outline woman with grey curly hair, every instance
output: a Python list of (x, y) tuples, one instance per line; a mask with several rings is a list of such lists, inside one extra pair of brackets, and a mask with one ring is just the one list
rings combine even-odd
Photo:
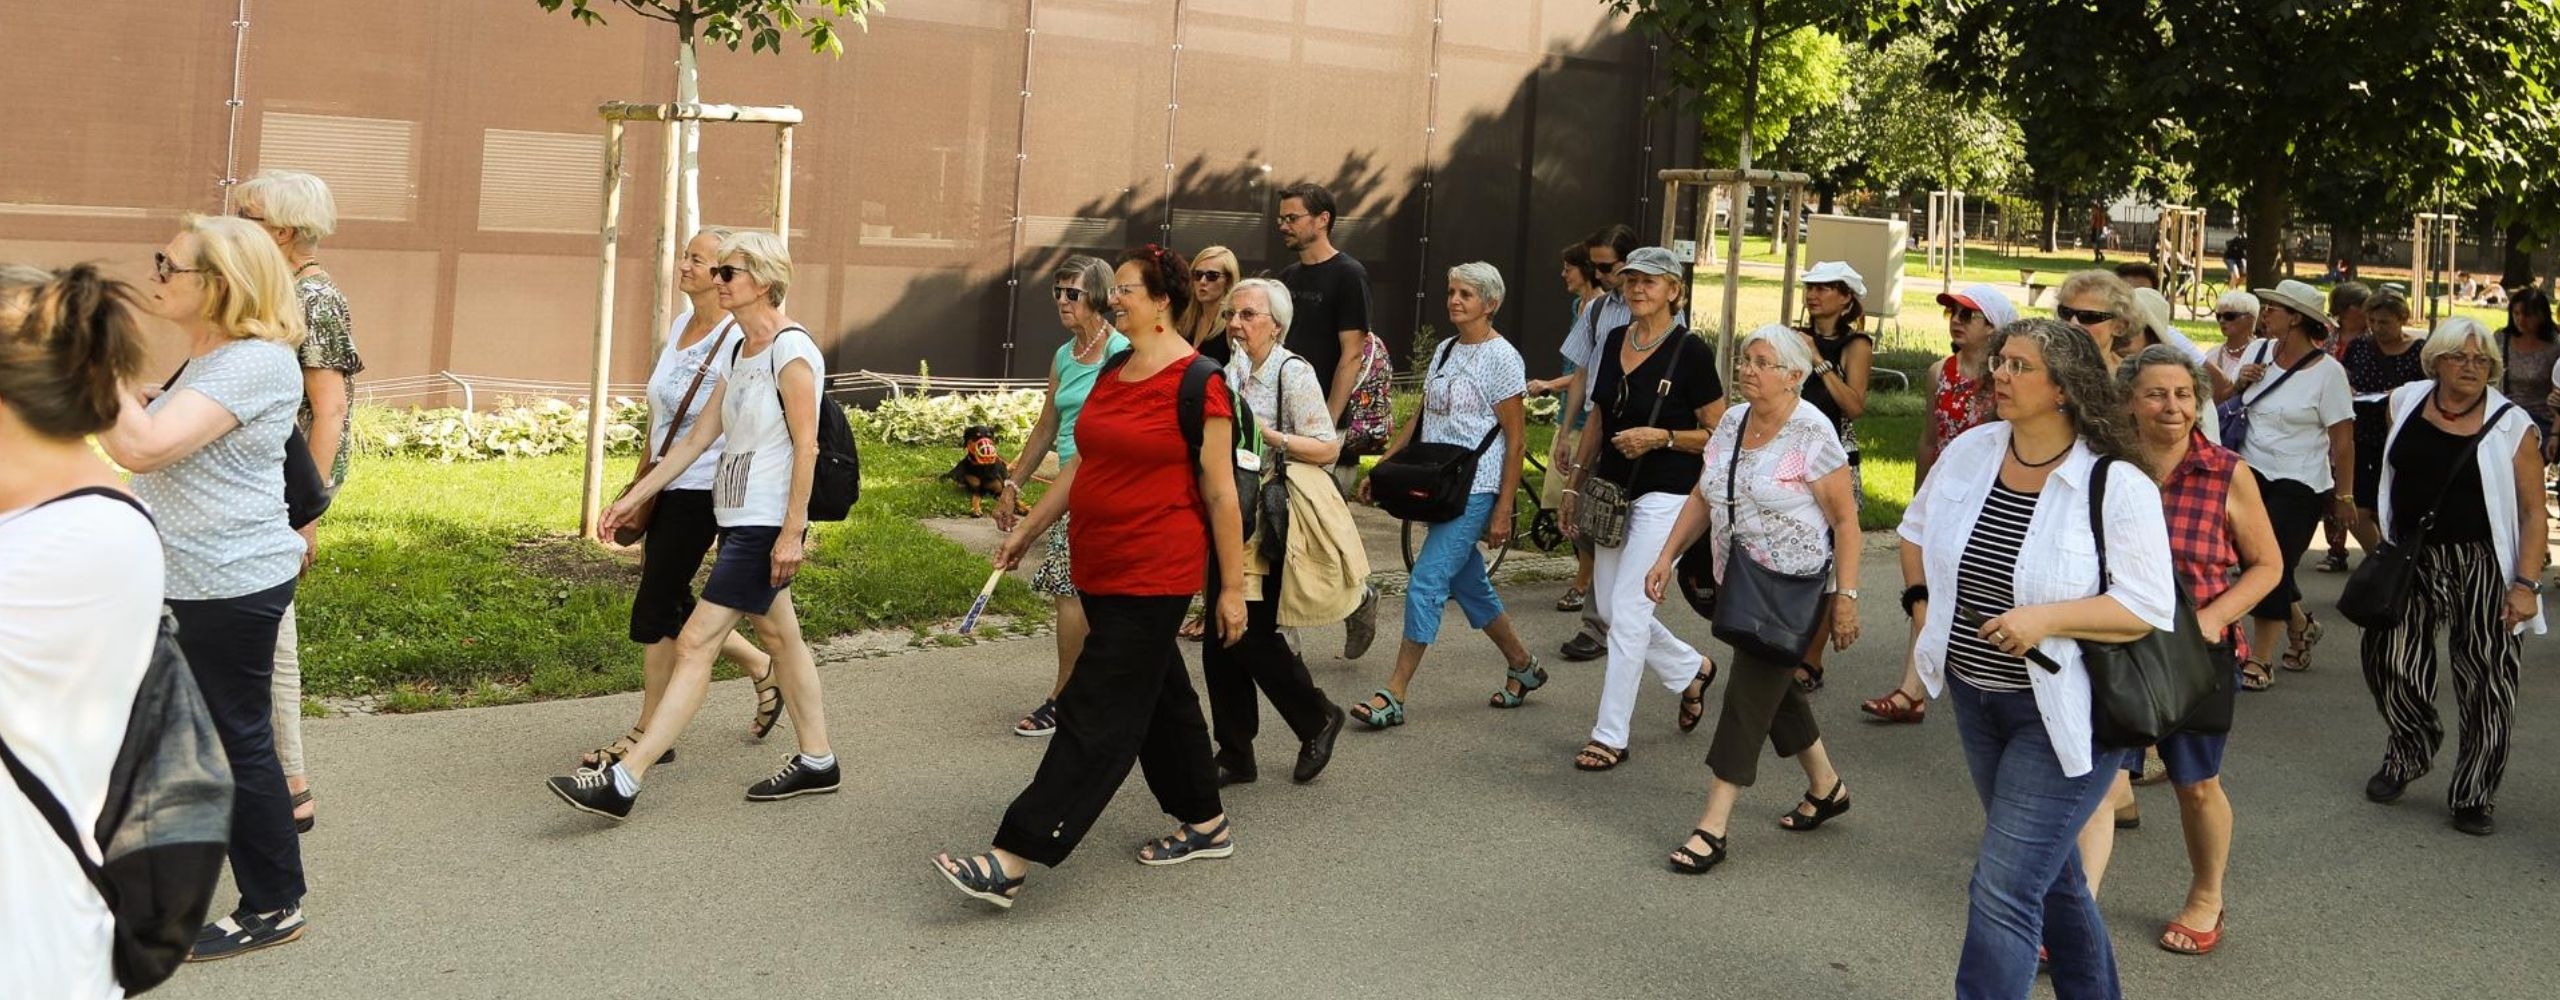
[[(1901, 527), (1902, 603), (1913, 622), (1918, 671), (1931, 696), (1952, 703), (1968, 766), (1987, 817), (1971, 887), (1969, 923), (1957, 973), (1957, 995), (2025, 997), (2036, 977), (2039, 943), (2049, 948), (2056, 989), (2063, 996), (2118, 996), (2115, 959), (2076, 850), (2075, 836), (2104, 799), (2129, 754), (2098, 744), (2093, 733), (2090, 680), (2076, 639), (2121, 642), (2174, 626), (2175, 592), (2160, 491), (2149, 475), (2109, 366), (2093, 338), (2060, 321), (2030, 318), (1995, 333), (1990, 366), (1996, 421), (1976, 427), (1949, 444), (1909, 505)], [(2101, 506), (2104, 537), (2093, 536), (2092, 503)]]

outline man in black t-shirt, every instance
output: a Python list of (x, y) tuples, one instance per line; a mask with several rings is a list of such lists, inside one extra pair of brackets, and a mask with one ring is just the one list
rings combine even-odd
[(1295, 314), (1284, 346), (1311, 362), (1325, 390), (1328, 408), (1338, 428), (1342, 425), (1349, 397), (1362, 372), (1362, 357), (1369, 328), (1370, 292), (1364, 267), (1353, 256), (1339, 251), (1329, 238), (1335, 218), (1335, 201), (1327, 189), (1312, 183), (1298, 183), (1281, 190), (1276, 221), (1284, 243), (1299, 259), (1281, 270), (1278, 278), (1291, 292)]

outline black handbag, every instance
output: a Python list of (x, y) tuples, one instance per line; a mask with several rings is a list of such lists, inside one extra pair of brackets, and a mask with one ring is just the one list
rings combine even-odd
[[(2414, 573), (2414, 554), (2423, 544), (2446, 494), (2476, 459), (2480, 438), (2515, 405), (2509, 402), (2489, 416), (2428, 507), (2412, 537), (2402, 542), (2388, 540), (2374, 550), (2356, 567), (2342, 591), (2336, 607), (2346, 619), (2367, 630), (2388, 629), (2398, 624), (2408, 599)], [(2423, 410), (2413, 410), (2406, 420), (2423, 420)]]
[[(1716, 591), (1712, 635), (1734, 647), (1737, 652), (1793, 667), (1804, 659), (1825, 616), (1824, 604), (1832, 567), (1828, 560), (1820, 573), (1806, 575), (1788, 574), (1763, 566), (1749, 556), (1738, 535), (1728, 539), (1724, 576)], [(1728, 466), (1727, 515), (1738, 526), (1736, 481), (1742, 448), (1739, 429)]]
[[(1259, 519), (1247, 526), (1248, 535), (1257, 538), (1259, 552), (1268, 564), (1276, 568), (1285, 563), (1286, 543), (1290, 527), (1289, 484), (1285, 471), (1290, 460), (1285, 448), (1272, 448), (1268, 467), (1259, 487)], [(1286, 379), (1284, 370), (1278, 374), (1275, 385), (1275, 406), (1277, 422), (1283, 432), (1294, 433), (1286, 400)]]
[[(2176, 732), (2221, 688), (2232, 684), (2231, 671), (2214, 659), (2197, 620), (2193, 600), (2173, 581), (2175, 596), (2174, 628), (2166, 631), (2155, 630), (2129, 643), (2078, 641), (2091, 684), (2094, 734), (2101, 745), (2114, 748), (2149, 746)], [(2105, 534), (2104, 503), (2108, 472), (2115, 459), (2101, 456), (2097, 461), (2090, 480), (2090, 524), (2099, 564), (2100, 594), (2109, 587)]]
[[(1380, 509), (1402, 520), (1441, 524), (1464, 515), (1480, 459), (1502, 432), (1499, 423), (1487, 431), (1482, 441), (1473, 449), (1457, 444), (1427, 442), (1423, 440), (1428, 410), (1427, 398), (1416, 418), (1413, 438), (1405, 447), (1379, 461), (1370, 472), (1371, 497)], [(1435, 373), (1445, 363), (1454, 346), (1454, 341), (1444, 344), (1431, 370)]]

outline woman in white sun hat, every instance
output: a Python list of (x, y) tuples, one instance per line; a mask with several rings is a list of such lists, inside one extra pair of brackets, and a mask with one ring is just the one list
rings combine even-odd
[(2257, 329), (2262, 341), (2240, 370), (2232, 399), (2247, 422), (2239, 451), (2253, 470), (2278, 541), (2283, 576), (2276, 589), (2254, 609), (2253, 658), (2242, 663), (2244, 689), (2265, 690), (2274, 678), (2255, 653), (2282, 648), (2278, 662), (2294, 672), (2310, 668), (2310, 652), (2323, 635), (2323, 625), (2303, 607), (2294, 571), (2324, 513), (2334, 508), (2342, 518), (2353, 519), (2356, 499), (2352, 494), (2354, 447), (2350, 380), (2343, 366), (2320, 348), (2334, 328), (2317, 289), (2302, 281), (2288, 280), (2252, 292), (2263, 303)]

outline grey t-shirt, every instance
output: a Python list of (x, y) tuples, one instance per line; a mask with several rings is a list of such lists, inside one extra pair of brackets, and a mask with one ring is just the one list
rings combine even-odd
[(178, 381), (147, 407), (155, 414), (177, 395), (194, 391), (230, 412), (240, 425), (163, 470), (135, 475), (131, 486), (158, 522), (166, 551), (168, 599), (209, 600), (248, 595), (283, 584), (299, 574), (304, 544), (288, 523), (283, 484), (284, 449), (302, 399), (301, 370), (294, 351), (272, 342), (241, 339), (188, 362)]

